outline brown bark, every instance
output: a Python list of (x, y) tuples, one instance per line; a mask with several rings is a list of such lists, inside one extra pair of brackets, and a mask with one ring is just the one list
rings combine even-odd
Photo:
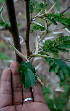
[[(9, 19), (9, 20), (11, 24), (11, 26), (10, 31), (13, 37), (14, 46), (17, 50), (21, 52), (21, 48), (19, 36), (18, 30), (17, 26), (16, 17), (15, 11), (14, 4), (13, 0), (5, 0), (7, 8)], [(18, 55), (16, 53), (16, 61), (20, 63), (21, 61), (22, 63), (22, 58)]]

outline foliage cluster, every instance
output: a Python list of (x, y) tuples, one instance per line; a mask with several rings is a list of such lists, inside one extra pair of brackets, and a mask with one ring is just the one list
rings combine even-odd
[(47, 19), (51, 21), (54, 25), (57, 25), (56, 21), (62, 24), (67, 28), (70, 30), (70, 18), (65, 18), (63, 14), (57, 13), (49, 13), (46, 17)]
[(34, 0), (30, 0), (30, 13), (33, 13), (35, 10), (37, 14), (38, 13), (42, 10), (43, 10), (48, 7), (49, 4), (47, 4), (39, 3), (39, 2)]

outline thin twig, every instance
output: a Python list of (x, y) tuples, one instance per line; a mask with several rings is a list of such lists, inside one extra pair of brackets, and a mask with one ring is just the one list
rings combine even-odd
[(48, 13), (50, 13), (53, 8), (54, 8), (55, 4), (48, 10), (47, 14)]
[(42, 9), (35, 17), (31, 18), (31, 21), (35, 20), (35, 18), (37, 18), (40, 14), (42, 11)]
[(37, 79), (40, 84), (46, 88), (46, 87), (39, 77), (37, 75)]
[(70, 8), (70, 5), (67, 9), (60, 13), (62, 14), (66, 13)]
[[(13, 37), (14, 46), (17, 50), (21, 52), (21, 48), (19, 36), (17, 25), (15, 11), (14, 4), (13, 0), (5, 0), (7, 8), (9, 19), (9, 20), (11, 24), (11, 26), (10, 31)], [(17, 54), (16, 55), (16, 61), (20, 63), (21, 61), (22, 63), (22, 58)]]
[(29, 37), (30, 25), (30, 0), (25, 0), (26, 4), (26, 44), (27, 52), (27, 56), (31, 55), (30, 54), (29, 41)]
[(45, 36), (42, 36), (39, 42), (40, 42), (44, 39), (47, 34), (47, 32), (43, 35)]

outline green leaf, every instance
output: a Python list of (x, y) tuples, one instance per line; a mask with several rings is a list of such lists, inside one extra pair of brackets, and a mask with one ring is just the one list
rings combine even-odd
[(67, 69), (68, 68), (67, 64), (59, 59), (54, 59), (54, 60), (61, 69), (64, 69), (62, 68)]
[(58, 58), (59, 56), (57, 52), (53, 52), (54, 58)]
[(21, 79), (19, 80), (21, 80), (21, 84), (25, 84), (25, 76), (23, 71), (21, 71), (21, 76), (20, 74)]
[(40, 51), (39, 54), (44, 55), (50, 56), (49, 55), (48, 53), (44, 51)]
[(11, 26), (10, 21), (6, 21), (5, 24), (6, 27), (10, 27)]
[(60, 68), (58, 73), (61, 81), (64, 82), (65, 78), (65, 75), (64, 75), (62, 70)]
[(45, 94), (46, 93), (50, 93), (50, 89), (48, 88), (42, 87), (43, 93)]
[(49, 69), (49, 72), (53, 72), (54, 70), (53, 71), (53, 66), (52, 65)]
[(18, 70), (21, 74), (22, 71), (24, 75), (24, 70), (28, 69), (27, 68), (26, 63), (24, 61), (20, 63)]
[(68, 75), (70, 75), (69, 72), (69, 68), (66, 63), (62, 61), (59, 59), (53, 59), (49, 57), (50, 58), (46, 58), (46, 61), (49, 62), (50, 67), (49, 68), (49, 72), (53, 72), (53, 71), (58, 75), (59, 75), (61, 81), (64, 82), (66, 78), (66, 75), (70, 76)]
[(54, 25), (58, 25), (57, 24), (54, 20), (52, 17), (52, 19), (48, 17), (47, 17), (49, 21), (51, 21)]
[(47, 19), (53, 23), (53, 24), (57, 25), (56, 21), (62, 24), (69, 30), (70, 30), (70, 18), (65, 18), (63, 14), (57, 13), (50, 13), (46, 16), (46, 20)]
[(40, 3), (39, 2), (34, 0), (30, 0), (30, 13), (33, 13), (35, 11), (37, 13), (38, 13), (42, 10), (46, 9), (49, 5), (50, 4), (46, 4)]
[(46, 60), (46, 62), (48, 62), (53, 59), (51, 57), (47, 57)]
[(70, 48), (70, 44), (61, 44), (57, 46), (62, 49), (69, 48)]
[(53, 67), (55, 73), (58, 73), (58, 70), (59, 68), (57, 64), (54, 64)]
[(43, 47), (43, 51), (48, 52), (53, 54), (54, 58), (58, 58), (60, 56), (58, 55), (60, 51), (63, 52), (69, 52), (70, 44), (70, 36), (60, 36), (60, 37), (52, 41), (53, 40), (49, 40), (45, 41), (45, 43)]
[(50, 46), (50, 48), (53, 47), (54, 47), (53, 41), (49, 40), (45, 41), (45, 47), (49, 48)]
[(26, 90), (27, 89), (31, 86), (35, 85), (36, 83), (35, 76), (31, 69), (28, 68), (28, 69), (24, 71), (25, 79), (26, 88), (25, 86)]
[(49, 63), (50, 66), (53, 66), (54, 62), (53, 60), (50, 60)]
[(33, 73), (36, 73), (34, 66), (33, 67), (32, 63), (28, 62), (26, 64), (28, 68), (32, 70)]
[(41, 4), (37, 3), (36, 6), (36, 12), (38, 13), (42, 10), (43, 10), (49, 6), (49, 4), (47, 4), (39, 3)]
[(69, 70), (65, 69), (63, 69), (64, 76), (65, 75), (70, 75), (69, 72)]
[[(47, 104), (50, 109), (54, 108), (54, 103), (52, 99), (48, 98), (46, 100)], [(55, 111), (55, 110), (54, 109), (54, 111)]]
[(42, 31), (46, 29), (45, 28), (43, 25), (38, 25), (36, 24), (32, 27), (34, 28), (30, 31), (32, 32), (39, 29)]
[(4, 21), (0, 21), (0, 25), (3, 26), (5, 25), (5, 22)]
[(0, 21), (0, 25), (3, 26), (10, 27), (11, 25), (9, 21), (3, 22), (5, 21)]
[(30, 13), (33, 13), (34, 10), (32, 1), (30, 0)]

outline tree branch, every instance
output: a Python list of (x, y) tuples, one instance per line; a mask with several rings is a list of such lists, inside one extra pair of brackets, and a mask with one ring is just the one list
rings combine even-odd
[(27, 56), (31, 55), (30, 54), (29, 41), (29, 37), (30, 25), (30, 0), (25, 0), (26, 4), (26, 44), (27, 52)]
[[(14, 46), (17, 50), (21, 52), (21, 49), (19, 35), (17, 25), (15, 11), (14, 4), (13, 0), (5, 0), (7, 8), (9, 18), (10, 24), (11, 22), (11, 27), (10, 31), (13, 37)], [(22, 58), (18, 55), (16, 53), (16, 61), (20, 63), (21, 61), (22, 63)]]

